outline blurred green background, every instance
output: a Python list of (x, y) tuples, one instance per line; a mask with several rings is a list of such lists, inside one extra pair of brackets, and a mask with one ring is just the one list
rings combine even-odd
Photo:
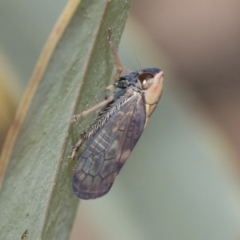
[[(240, 2), (233, 0), (228, 1), (216, 0), (199, 2), (187, 0), (180, 1), (134, 0), (120, 46), (119, 52), (123, 63), (126, 68), (133, 70), (146, 67), (159, 67), (165, 72), (164, 94), (146, 129), (109, 193), (105, 197), (92, 201), (81, 201), (72, 234), (71, 240), (83, 239), (88, 240), (158, 239), (171, 240), (230, 240), (240, 239), (240, 215), (239, 192), (240, 152), (239, 148), (240, 136), (239, 127), (240, 113), (239, 102), (240, 46), (239, 17)], [(30, 77), (42, 48), (67, 1), (23, 1), (12, 0), (0, 2), (0, 92), (1, 122), (0, 139), (2, 143), (15, 111)]]

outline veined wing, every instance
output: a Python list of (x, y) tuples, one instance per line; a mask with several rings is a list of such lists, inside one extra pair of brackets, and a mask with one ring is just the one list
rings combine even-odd
[(79, 158), (73, 173), (73, 190), (79, 198), (86, 199), (97, 198), (107, 193), (110, 189), (116, 176), (129, 156), (140, 136), (144, 128), (146, 117), (145, 105), (143, 97), (140, 93), (134, 92), (129, 101), (122, 105), (119, 110), (114, 113), (102, 127), (95, 134), (87, 143), (85, 148)]

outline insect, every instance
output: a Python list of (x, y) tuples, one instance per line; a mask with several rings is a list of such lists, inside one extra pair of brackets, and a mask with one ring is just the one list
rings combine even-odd
[(92, 199), (100, 197), (106, 194), (110, 189), (117, 175), (126, 161), (140, 137), (151, 115), (155, 109), (160, 99), (163, 87), (163, 72), (157, 68), (147, 68), (137, 71), (129, 72), (125, 75), (121, 76), (122, 71), (124, 70), (119, 59), (116, 51), (111, 41), (111, 29), (109, 28), (108, 42), (112, 51), (117, 72), (115, 82), (107, 88), (112, 94), (105, 101), (82, 113), (74, 116), (73, 120), (76, 121), (90, 112), (101, 108), (97, 118), (87, 129), (84, 133), (80, 135), (80, 139), (73, 148), (71, 158), (75, 157), (77, 151), (84, 141), (87, 141), (85, 148), (79, 157), (73, 171), (72, 184), (73, 190), (77, 197), (84, 199)]

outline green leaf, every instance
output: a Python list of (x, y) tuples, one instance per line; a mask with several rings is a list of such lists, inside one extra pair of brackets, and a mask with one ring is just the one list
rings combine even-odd
[(0, 176), (2, 178), (6, 163), (8, 165), (0, 194), (0, 239), (8, 240), (19, 239), (26, 234), (28, 240), (45, 239), (53, 240), (68, 239), (77, 208), (78, 200), (72, 192), (71, 183), (71, 173), (75, 162), (69, 162), (68, 158), (71, 148), (77, 140), (80, 132), (92, 119), (93, 115), (84, 119), (77, 124), (71, 124), (70, 120), (73, 114), (83, 111), (104, 99), (104, 90), (111, 80), (113, 68), (113, 61), (107, 41), (107, 27), (112, 25), (113, 33), (113, 43), (117, 45), (124, 27), (130, 5), (130, 0), (123, 1), (89, 0), (78, 1), (72, 0), (68, 4), (49, 40), (42, 54), (19, 108), (13, 125), (7, 138), (0, 160)]

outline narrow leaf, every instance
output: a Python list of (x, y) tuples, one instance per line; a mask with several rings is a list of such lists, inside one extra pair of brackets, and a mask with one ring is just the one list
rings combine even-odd
[(125, 23), (130, 5), (130, 0), (124, 1), (88, 0), (71, 0), (67, 5), (47, 43), (43, 51), (18, 110), (4, 146), (0, 160), (0, 180), (4, 178), (0, 194), (0, 239), (8, 240), (25, 238), (34, 240), (39, 239), (68, 239), (77, 206), (78, 200), (71, 191), (71, 174), (74, 162), (69, 162), (67, 158), (73, 145), (77, 141), (79, 133), (92, 119), (86, 117), (78, 124), (73, 125), (70, 121), (73, 114), (84, 110), (102, 100), (104, 96), (104, 90), (111, 79), (113, 68), (113, 60), (107, 42), (107, 27), (112, 25), (113, 33), (113, 43), (117, 46)]

